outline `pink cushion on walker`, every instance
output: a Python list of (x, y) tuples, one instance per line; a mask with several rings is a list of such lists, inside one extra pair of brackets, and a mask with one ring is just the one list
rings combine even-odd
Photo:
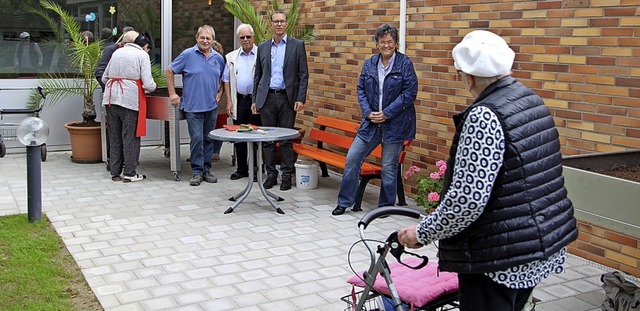
[[(423, 269), (415, 270), (406, 267), (397, 262), (389, 263), (391, 271), (391, 278), (398, 291), (401, 300), (414, 306), (419, 307), (425, 306), (430, 302), (445, 294), (456, 292), (458, 291), (458, 279), (456, 273), (438, 271), (438, 263), (429, 262)], [(391, 295), (383, 276), (378, 275), (373, 287), (377, 291), (386, 295)], [(359, 287), (365, 287), (364, 282), (357, 275), (353, 275), (347, 282)], [(414, 258), (402, 259), (411, 266), (415, 266), (419, 264), (421, 260)], [(362, 277), (363, 271), (358, 274)]]

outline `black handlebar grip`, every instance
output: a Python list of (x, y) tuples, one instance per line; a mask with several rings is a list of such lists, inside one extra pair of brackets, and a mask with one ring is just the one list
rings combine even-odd
[(46, 97), (43, 92), (43, 88), (39, 86), (37, 88), (38, 92), (43, 99), (47, 98)]
[(363, 226), (365, 230), (370, 222), (378, 218), (386, 216), (395, 215), (405, 216), (418, 219), (422, 216), (419, 212), (409, 208), (403, 207), (382, 207), (369, 212), (362, 217), (358, 224), (358, 227)]

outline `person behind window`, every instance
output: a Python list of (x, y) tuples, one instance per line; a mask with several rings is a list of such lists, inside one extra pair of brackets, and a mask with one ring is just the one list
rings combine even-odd
[(55, 48), (52, 57), (50, 66), (49, 71), (53, 73), (59, 73), (70, 72), (74, 69), (69, 65), (68, 58), (69, 48), (71, 39), (69, 34), (63, 34), (63, 42), (58, 44)]
[(105, 27), (106, 28), (102, 28), (100, 32), (100, 39), (103, 40), (103, 47), (105, 48), (116, 43), (114, 42), (113, 37), (113, 31), (111, 28)]
[(37, 70), (43, 66), (43, 56), (39, 44), (31, 41), (30, 33), (26, 32), (19, 33), (20, 42), (16, 46), (14, 54), (14, 65), (17, 73), (35, 73), (39, 71)]
[(90, 31), (84, 31), (83, 30), (82, 35), (83, 44), (88, 45), (94, 42), (94, 36), (92, 32)]

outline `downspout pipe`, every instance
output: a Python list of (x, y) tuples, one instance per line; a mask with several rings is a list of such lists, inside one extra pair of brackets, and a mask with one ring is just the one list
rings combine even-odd
[(172, 40), (172, 0), (161, 0), (161, 52), (162, 50), (161, 59), (161, 66), (163, 70), (169, 66), (171, 62)]
[(399, 34), (399, 51), (404, 54), (405, 54), (406, 48), (405, 49), (406, 43), (406, 18), (407, 12), (406, 14), (407, 5), (406, 0), (401, 0), (400, 3), (400, 20), (399, 27), (400, 25)]

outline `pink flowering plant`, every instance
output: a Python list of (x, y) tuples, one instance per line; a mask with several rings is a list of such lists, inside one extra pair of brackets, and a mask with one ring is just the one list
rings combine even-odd
[[(415, 198), (417, 204), (425, 208), (426, 212), (430, 213), (437, 207), (440, 201), (443, 188), (443, 178), (447, 168), (447, 165), (445, 161), (440, 160), (436, 162), (437, 171), (431, 172), (428, 176), (424, 175), (417, 175), (417, 192)], [(412, 166), (404, 173), (404, 178), (408, 179), (422, 170), (417, 166)]]

